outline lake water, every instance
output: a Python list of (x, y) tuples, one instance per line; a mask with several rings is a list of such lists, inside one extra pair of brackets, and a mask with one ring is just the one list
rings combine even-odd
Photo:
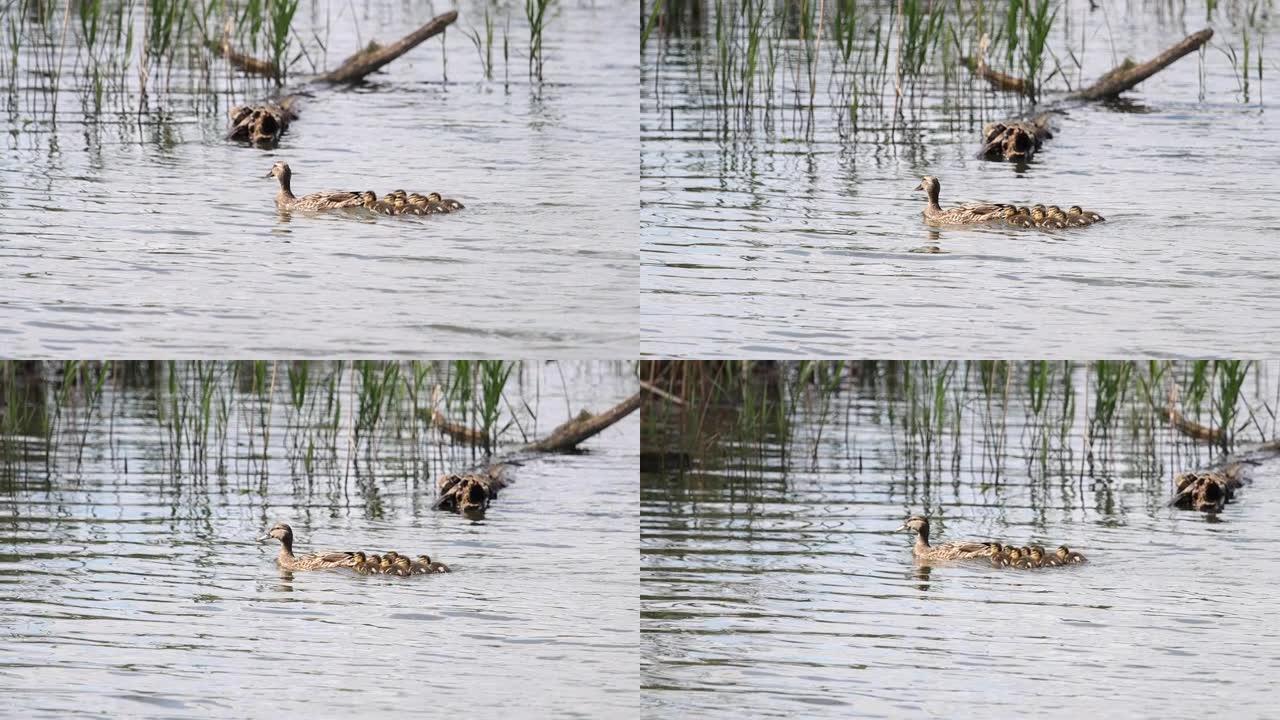
[[(734, 410), (721, 409), (730, 418), (710, 425), (722, 438), (685, 473), (673, 469), (641, 473), (643, 703), (650, 716), (740, 717), (745, 707), (753, 717), (1201, 717), (1208, 706), (1246, 717), (1267, 717), (1274, 706), (1272, 689), (1255, 674), (1280, 653), (1280, 633), (1270, 619), (1280, 522), (1271, 508), (1280, 500), (1280, 460), (1253, 468), (1254, 483), (1216, 518), (1166, 507), (1172, 474), (1212, 462), (1212, 455), (1158, 425), (1152, 443), (1118, 438), (1085, 455), (1081, 423), (1067, 433), (1071, 454), (1042, 464), (1020, 402), (1011, 403), (1007, 430), (987, 433), (968, 409), (959, 446), (947, 441), (937, 468), (913, 455), (875, 388), (847, 385), (822, 416), (818, 403), (798, 410), (790, 443), (746, 441), (732, 431)], [(896, 532), (908, 515), (929, 514), (934, 540), (992, 539), (1070, 546), (1089, 557), (1085, 565), (1027, 571), (998, 570), (979, 563), (916, 567), (909, 533)]]
[[(277, 438), (262, 476), (253, 468), (262, 446), (250, 448), (246, 426), (228, 450), (226, 476), (171, 473), (148, 392), (108, 390), (102, 403), (115, 409), (112, 422), (90, 428), (81, 471), (69, 456), (48, 474), (41, 459), (5, 468), (0, 490), (0, 673), (8, 711), (24, 717), (65, 717), (89, 710), (119, 717), (247, 717), (266, 707), (286, 714), (320, 716), (420, 716), (424, 713), (488, 716), (626, 717), (638, 714), (636, 498), (637, 414), (583, 444), (586, 453), (528, 459), (479, 525), (432, 509), (434, 474), (444, 467), (462, 469), (472, 464), (470, 450), (425, 442), (414, 455), (409, 437), (384, 437), (372, 466), (357, 474), (293, 473)], [(253, 541), (278, 521), (293, 525), (296, 551), (355, 549), (425, 553), (452, 566), (452, 574), (408, 577), (357, 576), (349, 571), (282, 572), (274, 565), (278, 545)], [(602, 410), (636, 391), (633, 373), (613, 365), (565, 366), (566, 388), (555, 366), (534, 367), (523, 395), (538, 411), (541, 434), (565, 419), (565, 395), (574, 409)], [(286, 416), (277, 410), (271, 437), (284, 438)]]
[[(1024, 108), (960, 70), (946, 82), (935, 64), (920, 78), (895, 132), (891, 111), (880, 117), (865, 110), (858, 132), (849, 132), (847, 106), (829, 69), (835, 43), (823, 41), (812, 126), (795, 104), (809, 98), (799, 40), (783, 41), (772, 111), (757, 110), (749, 127), (736, 109), (718, 111), (713, 6), (705, 4), (705, 38), (689, 28), (670, 38), (656, 30), (645, 47), (641, 72), (642, 351), (648, 355), (693, 357), (834, 356), (856, 347), (874, 347), (877, 357), (1073, 357), (1255, 353), (1280, 327), (1267, 308), (1280, 256), (1273, 240), (1280, 221), (1263, 178), (1276, 175), (1275, 156), (1257, 150), (1280, 142), (1280, 125), (1266, 103), (1270, 88), (1252, 76), (1248, 101), (1227, 51), (1243, 62), (1243, 31), (1249, 27), (1253, 66), (1261, 49), (1264, 79), (1277, 70), (1275, 22), (1248, 26), (1243, 6), (1221, 4), (1212, 22), (1199, 2), (1176, 10), (1141, 2), (1103, 3), (1092, 13), (1084, 0), (1063, 2), (1049, 40), (1073, 87), (1092, 81), (1127, 55), (1144, 61), (1203, 26), (1217, 30), (1208, 50), (1185, 57), (1113, 103), (1073, 106), (1053, 120), (1057, 133), (1026, 167), (975, 159), (982, 123), (1016, 115)], [(1100, 212), (1108, 222), (1074, 231), (931, 229), (921, 220), (925, 194), (912, 190), (924, 174), (941, 178), (943, 206), (979, 201), (1080, 205)], [(893, 58), (884, 100), (893, 108)]]
[[(495, 80), (484, 81), (478, 53), (464, 31), (483, 26), (484, 3), (464, 2), (442, 45), (437, 35), (351, 89), (315, 87), (276, 151), (249, 149), (224, 141), (229, 106), (270, 96), (267, 84), (232, 76), (217, 62), (207, 77), (179, 62), (166, 92), (151, 78), (150, 111), (138, 115), (136, 91), (99, 113), (86, 112), (88, 74), (71, 72), (78, 31), (70, 34), (55, 119), (45, 77), (47, 46), (23, 46), (14, 87), (4, 95), (0, 162), (0, 279), (7, 291), (0, 307), (0, 339), (9, 357), (98, 355), (183, 357), (376, 355), (621, 357), (634, 355), (638, 342), (636, 166), (638, 18), (628, 2), (556, 2), (544, 35), (545, 84), (530, 83), (526, 71), (528, 34), (522, 6), (511, 8), (509, 75), (501, 62), (505, 14), (495, 16)], [(466, 211), (438, 217), (280, 217), (274, 209), (275, 180), (263, 177), (277, 159), (291, 163), (296, 194), (328, 189), (438, 191), (463, 201)], [(448, 8), (386, 0), (353, 3), (302, 2), (294, 21), (297, 36), (327, 42), (329, 69), (374, 37), (389, 43)], [(141, 2), (136, 5), (137, 33), (143, 32)], [(136, 68), (125, 75), (135, 91)], [(294, 72), (307, 75), (304, 59)]]

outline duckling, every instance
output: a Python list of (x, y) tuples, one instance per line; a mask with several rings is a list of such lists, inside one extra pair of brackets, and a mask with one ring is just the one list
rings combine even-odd
[(377, 572), (382, 558), (376, 554), (369, 554), (365, 563), (366, 567), (370, 573)]
[(1005, 555), (1001, 564), (1004, 567), (1008, 567), (1015, 566), (1021, 560), (1023, 556), (1020, 548), (1016, 547), (1007, 548)]
[(1055, 556), (1061, 564), (1073, 564), (1087, 562), (1086, 558), (1081, 554), (1071, 550), (1066, 545), (1061, 545), (1056, 549)]
[(1092, 224), (1091, 220), (1084, 216), (1082, 208), (1076, 204), (1067, 209), (1067, 222), (1073, 226), (1086, 226)]
[(288, 164), (282, 161), (276, 161), (265, 177), (275, 177), (278, 181), (279, 189), (275, 198), (275, 204), (279, 210), (319, 211), (339, 208), (356, 207), (363, 205), (363, 200), (360, 194), (351, 192), (326, 191), (314, 193), (301, 197), (296, 197), (291, 190), (291, 180), (292, 172)]
[(439, 562), (433, 562), (428, 555), (423, 554), (418, 556), (418, 560), (415, 564), (415, 571), (422, 573), (447, 573), (452, 571), (444, 564)]
[(1106, 220), (1096, 212), (1088, 211), (1084, 211), (1079, 205), (1073, 205), (1068, 210), (1068, 216), (1078, 216), (1080, 220), (1079, 224), (1086, 225)]
[(993, 543), (993, 553), (991, 556), (991, 563), (992, 567), (1003, 567), (1006, 559), (1007, 548), (999, 543)]
[(353, 554), (354, 564), (352, 565), (352, 569), (359, 574), (368, 574), (365, 565), (367, 558), (363, 552), (358, 551)]
[(1012, 206), (1007, 206), (1002, 213), (1002, 217), (1007, 224), (1017, 227), (1032, 227), (1032, 220), (1027, 216), (1019, 212), (1019, 208)]
[(407, 557), (398, 557), (393, 566), (393, 573), (402, 577), (408, 576), (413, 574), (411, 562)]
[(375, 192), (366, 190), (361, 193), (360, 194), (363, 207), (370, 210), (374, 210), (378, 200)]
[(446, 198), (442, 198), (440, 193), (432, 192), (427, 195), (428, 202), (440, 205), (444, 208), (446, 212), (451, 212), (463, 209), (466, 207), (457, 200)]
[(1057, 227), (1065, 228), (1070, 224), (1066, 214), (1060, 207), (1051, 205), (1048, 208), (1046, 213), (1049, 218), (1057, 223)]
[(389, 557), (384, 555), (380, 561), (378, 567), (378, 572), (385, 574), (391, 571), (393, 564)]

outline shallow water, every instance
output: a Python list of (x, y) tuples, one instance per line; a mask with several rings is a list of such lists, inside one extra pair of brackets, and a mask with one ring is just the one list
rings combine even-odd
[[(841, 135), (839, 98), (828, 88), (829, 68), (821, 66), (812, 135), (792, 99), (808, 95), (806, 83), (778, 70), (779, 97), (768, 126), (759, 111), (751, 128), (722, 133), (713, 80), (715, 39), (652, 36), (643, 56), (641, 102), (642, 351), (656, 356), (832, 356), (856, 346), (873, 346), (881, 357), (1216, 355), (1256, 352), (1280, 327), (1267, 308), (1280, 254), (1273, 241), (1280, 219), (1259, 178), (1275, 174), (1275, 157), (1256, 150), (1280, 142), (1280, 125), (1266, 109), (1267, 87), (1253, 78), (1247, 103), (1225, 50), (1241, 55), (1243, 27), (1221, 9), (1210, 24), (1198, 3), (1179, 14), (1140, 2), (1105, 4), (1091, 14), (1085, 1), (1064, 3), (1050, 40), (1073, 82), (1092, 81), (1127, 55), (1143, 61), (1206, 24), (1217, 31), (1208, 50), (1184, 58), (1126, 94), (1120, 103), (1076, 106), (1054, 119), (1056, 134), (1026, 167), (975, 159), (981, 125), (1020, 113), (1017, 102), (971, 82), (964, 71), (946, 87), (940, 74), (922, 77), (895, 133), (891, 115), (864, 119), (858, 133)], [(1080, 205), (1100, 212), (1108, 222), (1076, 231), (930, 229), (920, 220), (925, 196), (912, 190), (926, 173), (942, 179), (942, 205), (979, 201)], [(1263, 40), (1263, 78), (1271, 75), (1280, 41), (1273, 22), (1252, 27), (1253, 63)], [(1067, 48), (1083, 62), (1080, 71), (1065, 57)], [(887, 103), (892, 107), (892, 59)]]
[[(117, 717), (244, 717), (267, 705), (286, 714), (418, 716), (426, 710), (444, 715), (633, 716), (637, 713), (636, 484), (637, 419), (631, 416), (585, 444), (584, 454), (545, 457), (524, 463), (480, 525), (429, 508), (434, 496), (431, 474), (413, 475), (406, 441), (385, 438), (373, 470), (351, 478), (294, 475), (275, 449), (264, 477), (245, 469), (259, 450), (242, 445), (228, 457), (229, 475), (195, 478), (168, 473), (146, 394), (115, 398), (114, 438), (108, 447), (105, 428), (91, 430), (82, 472), (66, 466), (47, 483), (41, 462), (0, 485), (0, 670), (8, 711), (24, 717), (64, 717), (89, 709)], [(292, 523), (298, 550), (353, 549), (426, 553), (453, 566), (452, 574), (406, 578), (362, 577), (343, 570), (283, 574), (273, 563), (278, 545), (253, 541), (278, 520)], [(599, 409), (634, 392), (634, 379), (627, 372), (566, 368), (571, 405)], [(538, 406), (542, 433), (565, 418), (559, 375), (548, 365)], [(460, 469), (471, 464), (469, 451), (425, 446), (420, 456)]]
[[(643, 700), (646, 713), (657, 716), (735, 717), (747, 706), (753, 716), (921, 717), (1201, 717), (1205, 707), (1231, 708), (1231, 713), (1261, 718), (1271, 712), (1272, 690), (1252, 672), (1280, 651), (1280, 633), (1270, 620), (1275, 543), (1280, 542), (1280, 523), (1274, 515), (1280, 460), (1253, 468), (1254, 483), (1217, 518), (1165, 507), (1173, 473), (1211, 462), (1211, 455), (1158, 428), (1155, 446), (1118, 441), (1086, 461), (1079, 424), (1069, 435), (1074, 452), (1062, 467), (1040, 465), (1026, 438), (1035, 436), (1014, 407), (1001, 454), (979, 428), (965, 427), (956, 467), (948, 450), (939, 470), (909, 461), (901, 435), (887, 427), (883, 401), (852, 388), (848, 400), (837, 398), (822, 424), (816, 412), (801, 411), (793, 443), (725, 443), (682, 476), (677, 470), (641, 474)], [(909, 514), (927, 513), (933, 518), (933, 540), (1004, 538), (1005, 542), (1067, 544), (1090, 558), (1086, 565), (1026, 571), (997, 570), (979, 563), (916, 567), (909, 534), (895, 531)]]
[[(263, 82), (230, 77), (219, 63), (209, 79), (178, 67), (168, 92), (151, 89), (152, 112), (136, 115), (136, 100), (98, 115), (80, 110), (85, 79), (65, 70), (55, 123), (39, 68), (40, 49), (25, 47), (18, 88), (6, 97), (0, 153), (0, 267), (6, 294), (0, 308), (0, 335), (10, 357), (75, 355), (91, 346), (99, 356), (148, 354), (169, 357), (250, 354), (279, 356), (433, 354), (437, 356), (630, 356), (637, 346), (636, 155), (637, 17), (628, 3), (557, 3), (544, 37), (546, 83), (539, 87), (526, 78), (524, 7), (511, 9), (509, 82), (503, 82), (503, 15), (496, 18), (495, 81), (483, 81), (479, 56), (464, 30), (483, 25), (483, 4), (463, 3), (446, 39), (447, 83), (438, 35), (351, 89), (315, 88), (276, 151), (243, 148), (223, 140), (228, 107), (270, 95)], [(263, 177), (277, 159), (291, 163), (297, 194), (325, 189), (439, 191), (466, 204), (466, 211), (441, 217), (278, 216), (274, 207), (275, 180)], [(316, 32), (327, 42), (330, 69), (371, 38), (396, 39), (445, 9), (385, 0), (362, 3), (302, 3), (294, 24), (299, 37)]]

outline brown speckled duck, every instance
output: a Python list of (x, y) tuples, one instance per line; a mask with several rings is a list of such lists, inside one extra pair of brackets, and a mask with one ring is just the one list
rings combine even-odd
[(921, 560), (935, 560), (939, 561), (990, 558), (995, 552), (995, 544), (987, 542), (955, 542), (932, 546), (929, 542), (929, 521), (922, 516), (911, 516), (898, 531), (910, 530), (916, 533), (916, 539), (913, 549), (913, 556)]
[(915, 189), (927, 192), (927, 206), (923, 213), (926, 223), (936, 226), (965, 225), (982, 224), (1001, 220), (1006, 205), (987, 203), (973, 203), (943, 209), (939, 204), (940, 182), (935, 176), (924, 176)]
[(352, 192), (328, 191), (314, 193), (296, 198), (291, 189), (292, 172), (289, 165), (282, 161), (276, 161), (265, 177), (276, 177), (280, 186), (275, 201), (277, 209), (295, 211), (319, 211), (342, 208), (359, 207), (364, 201), (361, 194)]
[(277, 558), (278, 565), (285, 570), (296, 571), (336, 568), (350, 568), (355, 566), (356, 561), (355, 554), (348, 552), (329, 552), (298, 556), (293, 555), (293, 531), (288, 524), (278, 523), (266, 534), (259, 538), (259, 542), (275, 539), (281, 541), (281, 548)]

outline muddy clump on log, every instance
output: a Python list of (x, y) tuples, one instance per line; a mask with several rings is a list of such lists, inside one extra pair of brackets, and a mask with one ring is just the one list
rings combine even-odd
[(984, 145), (978, 154), (978, 158), (993, 159), (1001, 159), (1019, 162), (1028, 162), (1041, 147), (1043, 140), (1051, 139), (1053, 135), (1049, 125), (1049, 113), (1044, 113), (1028, 121), (1018, 120), (988, 123), (983, 129)]
[(233, 107), (229, 112), (231, 126), (227, 134), (227, 139), (250, 144), (258, 147), (271, 148), (277, 145), (281, 136), (291, 122), (298, 117), (296, 96), (290, 96), (277, 101), (272, 101), (262, 105), (250, 106), (246, 105)]
[(437, 481), (438, 498), (433, 508), (460, 514), (467, 519), (473, 521), (483, 520), (490, 504), (509, 483), (505, 476), (505, 465), (495, 465), (487, 468), (482, 473), (450, 474), (441, 476)]
[(1243, 464), (1237, 463), (1227, 467), (1221, 471), (1206, 471), (1182, 473), (1174, 478), (1175, 494), (1170, 504), (1179, 508), (1211, 513), (1220, 513), (1226, 504), (1234, 500), (1236, 491), (1245, 483)]

